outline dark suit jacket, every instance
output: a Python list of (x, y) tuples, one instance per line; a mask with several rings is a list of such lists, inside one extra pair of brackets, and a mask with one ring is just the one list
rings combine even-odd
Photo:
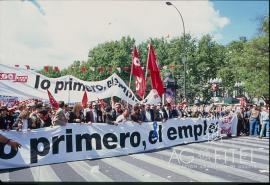
[[(86, 113), (86, 117), (85, 121), (87, 124), (90, 120), (92, 123), (96, 121), (94, 121), (94, 116), (93, 111), (95, 110), (91, 110)], [(96, 120), (98, 120), (95, 122), (99, 123), (103, 123), (104, 122), (103, 119), (102, 111), (98, 110), (96, 110), (97, 116)]]
[(122, 111), (119, 113), (117, 113), (115, 109), (112, 109), (112, 117), (114, 121), (115, 121), (117, 117), (123, 113), (123, 111)]
[(131, 120), (135, 122), (143, 121), (142, 117), (140, 113), (135, 113), (135, 112), (131, 114)]
[(57, 125), (64, 126), (68, 121), (66, 118), (65, 114), (63, 110), (59, 108), (55, 114), (54, 119), (53, 117), (53, 121), (54, 125)]
[[(145, 122), (149, 121), (146, 119), (146, 111), (142, 111), (144, 112), (141, 112), (141, 115), (144, 122)], [(150, 109), (149, 111), (150, 111), (151, 118), (150, 122), (153, 122), (154, 120), (154, 110)]]
[(161, 109), (162, 113), (163, 111), (163, 116), (159, 111), (161, 110), (156, 110), (156, 114), (155, 121), (162, 121), (163, 119), (167, 120), (169, 116), (168, 115), (166, 111), (164, 110), (166, 109)]
[(178, 113), (176, 109), (174, 109), (171, 111), (172, 117), (173, 118), (177, 118), (178, 117)]
[(6, 117), (0, 116), (0, 129), (7, 129), (8, 125), (11, 130), (14, 123), (14, 121), (12, 117), (13, 116), (8, 115), (4, 116)]
[[(84, 122), (84, 117), (82, 112), (81, 111), (79, 116), (75, 116), (77, 115), (73, 112), (70, 112), (69, 119), (69, 121), (67, 122), (72, 123), (79, 123)], [(76, 122), (76, 119), (80, 119), (80, 121), (78, 122)]]

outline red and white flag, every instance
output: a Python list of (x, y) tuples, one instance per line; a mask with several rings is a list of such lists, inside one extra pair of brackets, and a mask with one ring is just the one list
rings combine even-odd
[(134, 49), (132, 61), (132, 67), (131, 74), (135, 76), (135, 80), (136, 90), (137, 94), (142, 98), (144, 97), (144, 95), (146, 88), (146, 82), (143, 70), (140, 63), (138, 52), (136, 47), (134, 47)]
[(240, 100), (240, 107), (245, 107), (246, 106), (246, 102), (245, 98), (241, 97)]
[(83, 108), (87, 108), (87, 104), (88, 100), (87, 92), (85, 90), (84, 93), (82, 100), (82, 104)]
[(59, 108), (59, 104), (58, 103), (54, 98), (48, 89), (47, 90), (47, 91), (50, 103), (53, 108), (58, 109)]
[(150, 69), (150, 73), (151, 79), (152, 89), (156, 89), (160, 97), (161, 97), (164, 92), (164, 88), (162, 80), (160, 75), (160, 71), (158, 67), (156, 57), (155, 55), (153, 46), (149, 44), (149, 47), (150, 51), (149, 51), (147, 64), (149, 71)]

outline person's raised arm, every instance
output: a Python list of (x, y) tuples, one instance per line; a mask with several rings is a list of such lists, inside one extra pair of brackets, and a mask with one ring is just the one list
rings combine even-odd
[(4, 136), (0, 134), (0, 143), (7, 144), (11, 146), (12, 148), (16, 150), (21, 147), (21, 144), (17, 142), (7, 138)]

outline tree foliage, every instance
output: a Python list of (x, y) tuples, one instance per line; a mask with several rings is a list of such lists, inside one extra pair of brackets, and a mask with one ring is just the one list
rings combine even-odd
[[(179, 86), (177, 93), (179, 98), (183, 94), (184, 62), (186, 60), (186, 83), (188, 99), (192, 99), (196, 96), (201, 96), (206, 100), (210, 98), (211, 94), (210, 88), (209, 79), (218, 77), (222, 78), (221, 88), (225, 95), (232, 96), (235, 82), (243, 81), (245, 84), (243, 88), (251, 98), (256, 97), (262, 97), (269, 100), (269, 16), (268, 15), (260, 19), (259, 33), (253, 38), (247, 41), (246, 37), (242, 37), (238, 40), (233, 41), (226, 46), (216, 43), (210, 35), (205, 35), (198, 40), (187, 34), (184, 38), (183, 36), (170, 39), (164, 38), (151, 38), (137, 45), (140, 57), (141, 64), (146, 67), (148, 52), (148, 44), (151, 43), (154, 47), (162, 75), (170, 71), (175, 78)], [(45, 75), (51, 77), (57, 77), (68, 74), (73, 75), (83, 80), (92, 81), (102, 80), (110, 76), (109, 68), (111, 67), (113, 73), (117, 73), (127, 84), (129, 81), (130, 69), (126, 71), (118, 72), (117, 67), (122, 68), (126, 66), (131, 66), (132, 54), (136, 39), (129, 37), (123, 37), (117, 41), (110, 41), (100, 44), (89, 50), (87, 61), (74, 61), (73, 64), (64, 69), (60, 72), (54, 72), (51, 66), (49, 72), (42, 70), (40, 72)], [(148, 92), (151, 88), (150, 83), (150, 78), (148, 78)], [(99, 67), (104, 67), (104, 73), (98, 70)], [(82, 73), (81, 68), (86, 67), (86, 73)], [(96, 71), (91, 71), (89, 67), (95, 67)], [(131, 88), (135, 91), (133, 79)], [(168, 66), (166, 69), (162, 66)]]

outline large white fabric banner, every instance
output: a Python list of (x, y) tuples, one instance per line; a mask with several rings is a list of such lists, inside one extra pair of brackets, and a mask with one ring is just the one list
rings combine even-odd
[(25, 132), (27, 133), (12, 131), (4, 132), (0, 130), (0, 134), (12, 139), (18, 141), (22, 144), (22, 148), (17, 151), (13, 150), (8, 145), (0, 144), (0, 169), (14, 168), (40, 165), (87, 159), (91, 159), (125, 155), (157, 149), (176, 145), (184, 143), (196, 142), (208, 140), (212, 140), (220, 136), (219, 127), (222, 121), (215, 119), (203, 119), (197, 118), (195, 119), (190, 118), (186, 119), (171, 119), (163, 123), (142, 123), (142, 125), (132, 122), (126, 122), (119, 125), (109, 125), (105, 123), (94, 123), (91, 125), (69, 124), (63, 127), (43, 128)]
[(10, 67), (5, 65), (0, 64), (0, 95), (13, 96), (21, 98), (36, 98), (46, 100), (48, 100), (47, 89), (49, 90), (57, 101), (61, 100), (67, 102), (81, 102), (85, 90), (87, 92), (89, 101), (95, 101), (99, 99), (110, 98), (108, 97), (116, 96), (127, 102), (132, 105), (133, 105), (139, 102), (135, 95), (119, 76), (116, 74), (111, 75), (110, 77), (106, 79), (101, 81), (91, 82), (83, 81), (75, 77), (70, 75), (64, 76), (57, 78), (48, 78), (43, 75), (27, 69)]

